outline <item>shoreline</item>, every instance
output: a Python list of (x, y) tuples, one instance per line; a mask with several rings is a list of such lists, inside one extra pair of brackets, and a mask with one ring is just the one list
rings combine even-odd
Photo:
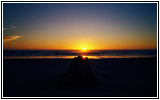
[[(3, 56), (3, 59), (72, 59), (77, 56)], [(147, 56), (142, 55), (138, 55), (134, 56), (135, 55), (131, 56), (133, 55), (129, 56), (88, 56), (84, 55), (90, 59), (125, 59), (130, 58), (128, 59), (137, 58), (157, 58), (157, 56), (156, 56), (150, 55), (152, 56), (146, 55)]]

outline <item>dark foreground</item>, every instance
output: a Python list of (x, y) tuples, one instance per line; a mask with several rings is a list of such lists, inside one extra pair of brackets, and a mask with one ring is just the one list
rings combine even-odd
[(157, 97), (157, 62), (156, 58), (133, 58), (131, 59), (108, 59), (90, 60), (89, 64), (90, 64), (92, 72), (98, 81), (98, 84), (95, 85), (91, 84), (91, 86), (85, 87), (81, 86), (81, 83), (77, 83), (80, 88), (75, 88), (65, 87), (57, 84), (57, 79), (63, 75), (66, 71), (70, 65), (72, 60), (70, 59), (5, 59), (3, 63), (3, 96), (6, 97)]

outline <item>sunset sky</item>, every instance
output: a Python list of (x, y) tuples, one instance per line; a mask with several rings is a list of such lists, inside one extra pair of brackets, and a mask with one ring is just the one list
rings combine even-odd
[(157, 41), (157, 3), (138, 3), (140, 4), (134, 3), (3, 3), (3, 43), (4, 49), (51, 49), (49, 50), (56, 49), (80, 49), (84, 48), (89, 49), (104, 49), (108, 50), (113, 49), (156, 49)]

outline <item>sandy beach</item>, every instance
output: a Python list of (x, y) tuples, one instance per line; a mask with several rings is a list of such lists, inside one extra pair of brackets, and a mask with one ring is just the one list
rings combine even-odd
[(3, 96), (6, 97), (157, 97), (157, 58), (125, 58), (121, 59), (116, 58), (114, 59), (90, 59), (89, 62), (93, 73), (98, 80), (98, 84), (93, 87), (87, 87), (79, 89), (74, 89), (58, 87), (55, 84), (56, 81), (67, 69), (70, 66), (72, 59), (4, 59), (3, 64)]

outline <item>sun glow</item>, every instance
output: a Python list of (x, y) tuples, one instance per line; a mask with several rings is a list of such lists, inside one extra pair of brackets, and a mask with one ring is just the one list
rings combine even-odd
[(82, 48), (82, 52), (86, 52), (86, 48)]

